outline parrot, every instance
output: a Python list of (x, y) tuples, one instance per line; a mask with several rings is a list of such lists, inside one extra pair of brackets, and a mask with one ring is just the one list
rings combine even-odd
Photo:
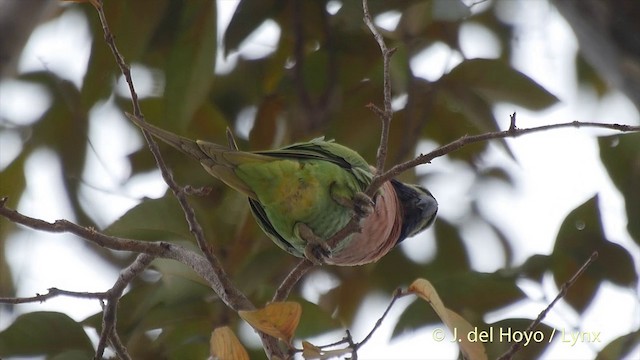
[[(250, 210), (260, 228), (275, 244), (288, 253), (299, 258), (305, 258), (314, 263), (338, 266), (355, 266), (376, 262), (406, 238), (417, 234), (430, 226), (435, 220), (439, 204), (432, 194), (423, 186), (407, 184), (395, 179), (385, 182), (371, 199), (364, 192), (372, 181), (375, 171), (356, 151), (323, 137), (282, 147), (278, 149), (252, 152), (239, 151), (232, 134), (228, 131), (229, 147), (201, 140), (191, 140), (155, 126), (135, 116), (127, 114), (134, 123), (152, 135), (198, 161), (208, 173), (248, 198)], [(333, 235), (347, 225), (356, 213), (360, 219), (360, 231), (347, 236), (332, 247), (326, 243)]]

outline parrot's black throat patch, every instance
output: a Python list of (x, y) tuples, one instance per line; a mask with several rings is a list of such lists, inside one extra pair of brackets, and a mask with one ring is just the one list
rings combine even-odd
[(391, 179), (391, 183), (395, 190), (402, 207), (402, 221), (401, 232), (397, 244), (405, 239), (422, 231), (428, 227), (434, 222), (436, 215), (438, 206), (437, 202), (431, 193), (423, 187), (415, 185), (407, 185), (395, 179)]

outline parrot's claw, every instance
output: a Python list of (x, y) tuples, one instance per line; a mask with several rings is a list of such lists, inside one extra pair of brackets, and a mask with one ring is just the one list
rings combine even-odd
[(353, 209), (357, 216), (361, 218), (364, 218), (373, 213), (374, 209), (375, 203), (369, 196), (362, 192), (359, 192), (354, 195), (353, 202)]
[(315, 265), (320, 265), (324, 264), (326, 259), (330, 256), (330, 250), (322, 239), (313, 233), (313, 230), (303, 223), (298, 223), (297, 225), (299, 234), (301, 238), (307, 242), (307, 245), (305, 246), (304, 253), (305, 257)]
[(353, 198), (349, 198), (332, 194), (332, 199), (342, 206), (353, 210), (356, 215), (361, 219), (366, 217), (374, 212), (375, 203), (369, 196), (362, 192), (356, 192)]

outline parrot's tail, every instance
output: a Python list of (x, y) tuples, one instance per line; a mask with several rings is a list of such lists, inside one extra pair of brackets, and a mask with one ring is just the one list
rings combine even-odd
[(172, 146), (186, 154), (191, 156), (201, 162), (205, 162), (210, 159), (201, 149), (195, 141), (182, 137), (170, 132), (152, 125), (145, 121), (131, 114), (126, 113), (127, 117), (138, 126), (164, 142)]
[(180, 136), (152, 125), (133, 115), (126, 113), (127, 117), (138, 126), (156, 137), (186, 154), (198, 160), (207, 172), (219, 179), (231, 187), (251, 198), (257, 199), (257, 196), (250, 186), (237, 176), (234, 169), (240, 164), (251, 162), (267, 162), (273, 159), (262, 155), (239, 151), (234, 139), (229, 138), (229, 147), (224, 146), (204, 141), (194, 141)]

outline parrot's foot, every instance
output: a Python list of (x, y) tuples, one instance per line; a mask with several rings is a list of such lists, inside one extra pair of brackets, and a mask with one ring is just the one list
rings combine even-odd
[(307, 245), (305, 246), (304, 253), (305, 257), (315, 265), (321, 265), (325, 263), (325, 259), (329, 258), (330, 250), (327, 245), (323, 240), (313, 233), (313, 230), (303, 223), (299, 223), (295, 226), (297, 226), (299, 234), (302, 239), (306, 241)]
[(354, 195), (353, 202), (353, 209), (357, 216), (361, 218), (364, 218), (373, 213), (374, 209), (375, 203), (369, 196), (362, 192), (359, 192)]
[(352, 199), (340, 196), (333, 194), (332, 198), (340, 205), (353, 210), (356, 215), (361, 219), (366, 217), (374, 212), (375, 203), (369, 196), (362, 192), (357, 192)]
[(186, 194), (189, 195), (201, 197), (208, 196), (213, 190), (213, 188), (208, 186), (195, 188), (190, 185), (186, 185), (183, 189)]

